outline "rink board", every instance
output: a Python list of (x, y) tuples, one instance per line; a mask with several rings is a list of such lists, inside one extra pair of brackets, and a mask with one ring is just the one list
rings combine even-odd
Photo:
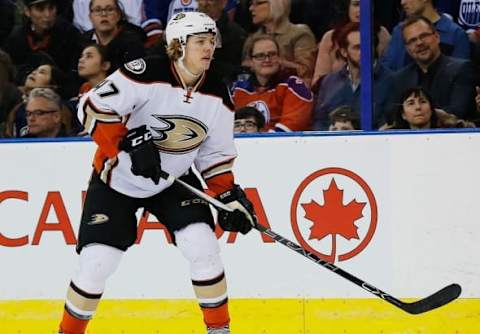
[[(420, 315), (411, 316), (380, 301), (367, 299), (346, 299), (307, 300), (293, 299), (245, 300), (231, 300), (230, 309), (232, 320), (232, 333), (239, 334), (372, 334), (451, 334), (455, 333), (468, 334), (477, 334), (480, 327), (480, 299), (461, 299), (444, 308)], [(120, 301), (104, 300), (99, 307), (96, 317), (89, 328), (87, 334), (204, 334), (205, 330), (195, 300), (160, 301), (140, 300), (132, 301)], [(2, 334), (54, 334), (61, 316), (62, 301), (22, 301), (20, 302), (0, 302), (0, 329)]]
[[(323, 257), (331, 257), (338, 266), (398, 298), (422, 298), (451, 283), (458, 283), (463, 287), (462, 299), (442, 309), (420, 316), (408, 316), (382, 301), (370, 298), (371, 294), (254, 231), (245, 236), (217, 231), (228, 282), (236, 333), (365, 333), (397, 333), (473, 333), (473, 328), (479, 328), (480, 269), (480, 230), (478, 226), (478, 199), (480, 160), (480, 132), (435, 134), (298, 136), (274, 138), (237, 138), (239, 155), (235, 167), (237, 182), (243, 186), (254, 203), (261, 223)], [(0, 143), (0, 154), (4, 157), (0, 169), (0, 319), (0, 333), (53, 333), (61, 310), (67, 284), (75, 269), (77, 257), (74, 249), (83, 196), (90, 172), (91, 158), (96, 146), (91, 142), (78, 141), (65, 143)], [(96, 321), (92, 325), (92, 333), (134, 333), (139, 326), (148, 326), (141, 333), (201, 333), (201, 321), (188, 277), (188, 266), (153, 216), (141, 221), (142, 229), (137, 244), (127, 252), (118, 271), (109, 281)], [(346, 238), (339, 230), (322, 238), (318, 237), (318, 228), (327, 226), (325, 222), (307, 220), (307, 208), (326, 206), (326, 194), (334, 193), (341, 194), (343, 207), (357, 203), (363, 208), (354, 223), (357, 236)], [(264, 332), (258, 323), (266, 323)]]

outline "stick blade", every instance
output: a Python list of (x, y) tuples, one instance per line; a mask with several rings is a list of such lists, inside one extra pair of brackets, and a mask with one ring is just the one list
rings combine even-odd
[(400, 307), (405, 311), (411, 314), (420, 314), (437, 308), (449, 303), (459, 297), (462, 290), (459, 284), (454, 283), (450, 285), (423, 299), (410, 303), (403, 303)]

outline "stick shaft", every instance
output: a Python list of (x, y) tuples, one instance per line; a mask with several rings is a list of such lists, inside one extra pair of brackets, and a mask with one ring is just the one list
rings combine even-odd
[[(395, 306), (411, 314), (417, 314), (429, 311), (435, 308), (442, 306), (455, 299), (460, 295), (461, 287), (457, 284), (453, 284), (442, 289), (430, 296), (412, 303), (406, 303), (379, 289), (365, 281), (355, 276), (335, 265), (322, 259), (314, 253), (310, 252), (296, 243), (289, 240), (268, 228), (256, 222), (253, 228), (269, 236), (277, 242), (283, 245), (301, 255), (355, 284), (370, 293)], [(212, 205), (218, 209), (232, 212), (233, 210), (225, 204), (214, 198), (202, 191), (164, 172), (162, 177), (171, 182), (175, 182), (181, 185), (191, 192)]]

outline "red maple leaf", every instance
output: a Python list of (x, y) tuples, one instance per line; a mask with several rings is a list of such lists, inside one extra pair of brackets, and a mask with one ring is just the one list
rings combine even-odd
[(312, 199), (310, 203), (302, 204), (301, 205), (305, 211), (305, 218), (313, 222), (309, 239), (315, 239), (320, 240), (329, 235), (333, 235), (338, 234), (349, 240), (353, 238), (359, 239), (356, 226), (355, 221), (363, 217), (362, 211), (366, 203), (358, 203), (355, 199), (346, 205), (343, 205), (343, 190), (339, 190), (333, 178), (328, 189), (323, 191), (324, 195), (324, 205), (320, 205)]

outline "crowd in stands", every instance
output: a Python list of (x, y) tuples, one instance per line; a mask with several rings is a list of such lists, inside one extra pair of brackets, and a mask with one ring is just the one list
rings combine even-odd
[[(76, 116), (76, 106), (81, 95), (101, 84), (106, 77), (127, 62), (150, 55), (166, 56), (163, 30), (172, 14), (184, 11), (201, 11), (213, 18), (218, 26), (216, 49), (210, 70), (218, 73), (231, 92), (235, 113), (235, 133), (357, 130), (361, 129), (360, 24), (360, 0), (354, 0), (32, 0), (0, 0), (0, 138), (80, 136), (86, 135)], [(480, 126), (480, 7), (477, 0), (373, 0), (373, 91), (372, 120), (373, 128), (381, 130), (462, 127)]]

